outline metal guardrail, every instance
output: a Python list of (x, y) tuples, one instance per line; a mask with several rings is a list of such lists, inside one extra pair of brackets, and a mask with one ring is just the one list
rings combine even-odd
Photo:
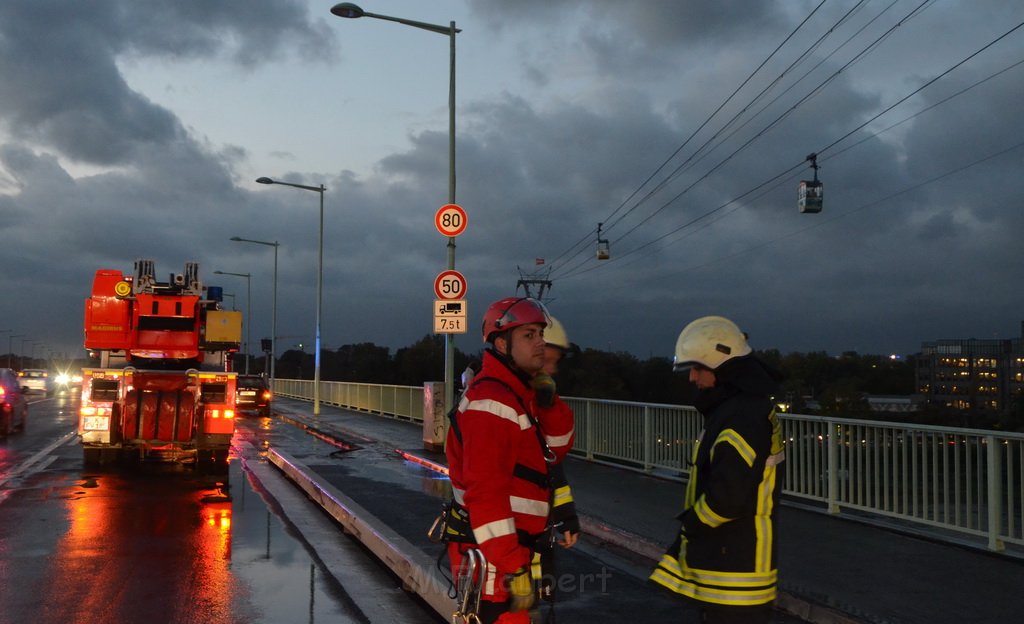
[[(321, 403), (413, 422), (423, 422), (423, 387), (342, 382), (321, 381)], [(312, 401), (314, 381), (310, 380), (275, 379), (273, 390), (275, 395)]]
[[(780, 413), (786, 447), (786, 460), (783, 464), (784, 494), (822, 504), (830, 514), (848, 509), (985, 540), (990, 551), (1003, 551), (1007, 543), (1024, 547), (1024, 434)], [(576, 415), (576, 440), (573, 453), (589, 460), (681, 480), (689, 476), (689, 458), (702, 428), (702, 418), (693, 407), (564, 397)], [(423, 388), (333, 382), (322, 382), (321, 402), (415, 422), (423, 421)], [(277, 379), (275, 394), (309, 400), (312, 396), (312, 381)]]

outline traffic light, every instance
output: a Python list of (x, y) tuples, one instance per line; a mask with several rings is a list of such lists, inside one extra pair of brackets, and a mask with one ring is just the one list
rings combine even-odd
[(263, 352), (269, 353), (273, 350), (272, 341), (270, 338), (261, 338), (261, 348)]

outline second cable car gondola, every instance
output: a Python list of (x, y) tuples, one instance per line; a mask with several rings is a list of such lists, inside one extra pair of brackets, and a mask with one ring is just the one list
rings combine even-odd
[(805, 180), (800, 182), (798, 192), (798, 205), (800, 213), (820, 213), (823, 206), (823, 185), (818, 179), (817, 171), (819, 167), (816, 161), (817, 156), (815, 152), (807, 156), (806, 160), (811, 162), (811, 166), (814, 172), (814, 179), (809, 181)]
[(603, 223), (599, 223), (597, 233), (597, 260), (606, 260), (610, 258), (609, 240), (601, 238), (601, 230)]

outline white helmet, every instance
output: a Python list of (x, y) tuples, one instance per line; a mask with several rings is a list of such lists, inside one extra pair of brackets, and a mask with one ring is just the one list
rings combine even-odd
[(546, 344), (567, 351), (570, 349), (570, 343), (564, 328), (562, 324), (554, 317), (548, 314), (548, 323), (544, 330), (544, 337)]
[(712, 370), (717, 369), (721, 364), (730, 359), (750, 354), (752, 350), (747, 342), (746, 335), (729, 319), (719, 316), (706, 316), (693, 321), (682, 330), (676, 342), (673, 370), (678, 370), (697, 364)]

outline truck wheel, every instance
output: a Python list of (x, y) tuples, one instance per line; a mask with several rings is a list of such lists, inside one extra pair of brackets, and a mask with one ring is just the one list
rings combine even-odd
[(11, 431), (11, 426), (12, 414), (8, 412), (4, 414), (0, 414), (0, 437), (8, 437)]
[(228, 449), (217, 449), (213, 450), (202, 450), (198, 452), (197, 459), (197, 468), (200, 474), (211, 475), (226, 474), (228, 471)]
[(83, 448), (83, 462), (85, 466), (95, 467), (112, 464), (119, 462), (121, 455), (120, 449), (116, 448)]
[(85, 466), (94, 467), (100, 465), (102, 461), (102, 449), (94, 448), (83, 448), (83, 463)]

